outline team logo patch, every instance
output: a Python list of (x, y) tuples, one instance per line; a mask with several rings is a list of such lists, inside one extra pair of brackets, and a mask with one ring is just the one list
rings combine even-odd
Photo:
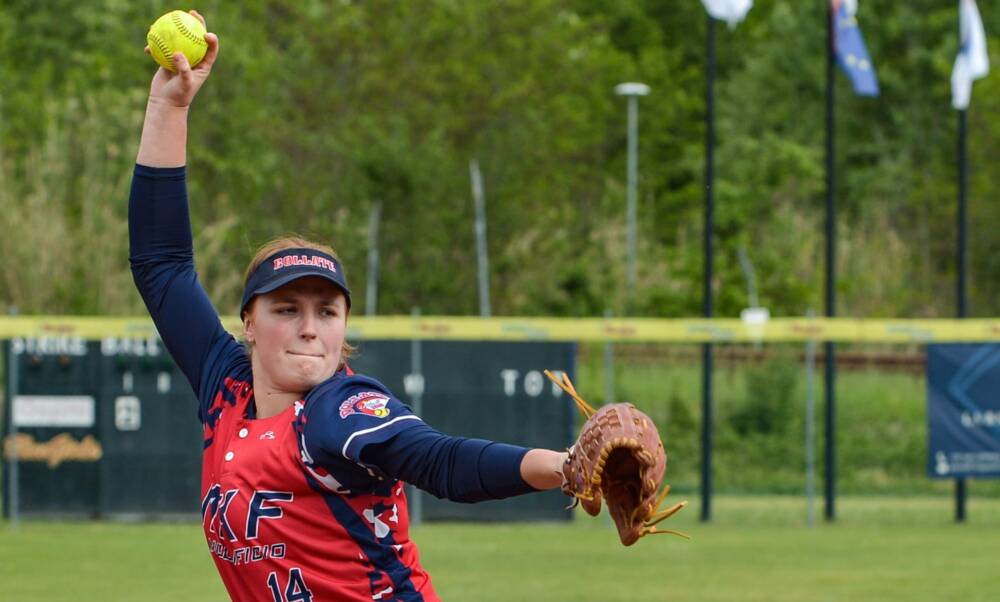
[(380, 418), (384, 418), (388, 416), (390, 412), (388, 405), (389, 397), (381, 393), (373, 391), (367, 391), (352, 396), (343, 402), (340, 407), (339, 413), (341, 418), (345, 418), (352, 414), (364, 414)]

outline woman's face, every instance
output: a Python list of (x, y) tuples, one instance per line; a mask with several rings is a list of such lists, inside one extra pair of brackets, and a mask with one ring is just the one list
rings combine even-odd
[(304, 394), (334, 374), (339, 366), (346, 330), (347, 308), (346, 299), (342, 291), (328, 280), (318, 277), (303, 277), (274, 291), (256, 296), (244, 322), (245, 339), (253, 346), (253, 364), (255, 387), (264, 386), (268, 391)]

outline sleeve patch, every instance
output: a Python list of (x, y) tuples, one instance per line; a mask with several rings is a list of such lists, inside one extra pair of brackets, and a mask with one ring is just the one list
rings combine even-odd
[(345, 400), (340, 406), (339, 411), (340, 418), (344, 419), (353, 414), (362, 414), (372, 416), (379, 418), (385, 418), (390, 415), (390, 410), (388, 406), (390, 398), (385, 394), (375, 391), (366, 391), (354, 395)]

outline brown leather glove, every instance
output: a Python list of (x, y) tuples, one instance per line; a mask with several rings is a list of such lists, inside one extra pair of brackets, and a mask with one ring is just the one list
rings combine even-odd
[(596, 410), (580, 397), (569, 378), (562, 372), (558, 377), (547, 370), (546, 375), (573, 398), (581, 412), (588, 418), (575, 444), (568, 450), (569, 456), (563, 468), (562, 492), (575, 498), (574, 504), (579, 503), (589, 515), (596, 516), (600, 510), (603, 497), (624, 546), (629, 546), (645, 535), (666, 533), (688, 537), (676, 531), (658, 530), (655, 525), (683, 508), (688, 502), (681, 502), (663, 510), (658, 510), (669, 492), (669, 484), (659, 493), (666, 469), (666, 454), (655, 425), (649, 417), (629, 403), (610, 404)]

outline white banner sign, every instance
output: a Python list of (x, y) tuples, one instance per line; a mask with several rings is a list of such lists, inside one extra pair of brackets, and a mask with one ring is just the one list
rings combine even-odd
[(94, 398), (90, 396), (26, 396), (14, 397), (13, 414), (13, 423), (15, 427), (92, 427), (95, 423), (95, 405)]

